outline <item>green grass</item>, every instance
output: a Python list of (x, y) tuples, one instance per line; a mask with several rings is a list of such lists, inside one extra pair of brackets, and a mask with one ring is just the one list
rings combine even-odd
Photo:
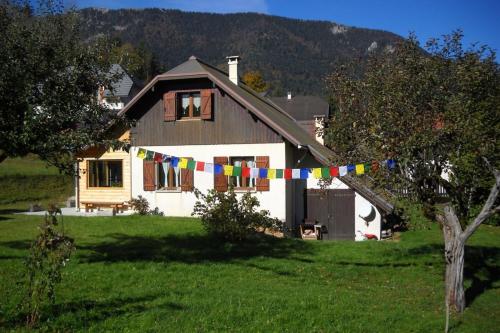
[(60, 204), (73, 194), (73, 181), (70, 176), (60, 174), (56, 168), (52, 167), (47, 167), (45, 162), (41, 161), (38, 157), (31, 155), (22, 158), (7, 159), (0, 164), (0, 211), (25, 211), (29, 208), (30, 204), (41, 204), (44, 208), (50, 203)]
[[(399, 241), (369, 242), (306, 242), (294, 239), (257, 238), (238, 245), (219, 242), (207, 236), (196, 219), (130, 216), (132, 217), (64, 218), (64, 229), (76, 239), (77, 251), (64, 272), (63, 282), (57, 289), (56, 305), (48, 310), (50, 317), (45, 317), (41, 329), (50, 331), (189, 332), (439, 332), (444, 328), (443, 303), (443, 265), (441, 235), (437, 228), (404, 233)], [(484, 225), (471, 240), (467, 249), (467, 280), (469, 305), (462, 317), (453, 317), (452, 332), (497, 332), (500, 325), (499, 288), (500, 228)], [(0, 220), (0, 330), (23, 330), (15, 305), (21, 296), (15, 284), (21, 279), (22, 263), (31, 239), (35, 236), (40, 217), (4, 215)]]

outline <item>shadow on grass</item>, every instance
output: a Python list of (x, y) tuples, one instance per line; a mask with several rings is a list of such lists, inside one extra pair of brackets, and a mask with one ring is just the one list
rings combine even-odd
[[(169, 301), (159, 302), (155, 302), (154, 306), (150, 306), (146, 304), (154, 301), (159, 297), (153, 295), (119, 298), (105, 300), (101, 301), (89, 300), (74, 301), (56, 304), (52, 306), (47, 306), (43, 309), (43, 313), (40, 322), (44, 323), (48, 317), (51, 323), (50, 329), (57, 330), (65, 328), (58, 325), (66, 326), (69, 322), (73, 328), (85, 329), (88, 324), (102, 321), (106, 319), (123, 315), (128, 316), (146, 311), (149, 309), (165, 309), (173, 311), (180, 311), (186, 309), (183, 305)], [(20, 313), (15, 318), (11, 318), (7, 323), (7, 328), (21, 328), (25, 323), (26, 313)], [(57, 323), (57, 319), (61, 319), (61, 324)]]
[[(464, 281), (471, 281), (470, 287), (466, 288), (465, 293), (467, 306), (471, 305), (475, 299), (487, 290), (492, 289), (495, 283), (500, 280), (500, 247), (472, 246), (466, 246), (465, 251)], [(426, 245), (409, 250), (409, 255), (424, 255), (434, 253), (438, 253), (444, 256), (444, 246), (436, 244), (431, 245)], [(444, 258), (440, 260), (445, 270)]]
[(264, 235), (253, 237), (239, 243), (229, 243), (204, 235), (175, 235), (160, 237), (131, 236), (124, 234), (110, 234), (103, 237), (114, 239), (111, 241), (98, 243), (93, 245), (78, 246), (78, 248), (91, 252), (79, 255), (80, 260), (86, 262), (119, 262), (124, 261), (128, 262), (147, 261), (167, 262), (172, 261), (188, 263), (209, 262), (220, 262), (244, 259), (261, 256), (276, 258), (286, 258), (306, 262), (312, 262), (302, 256), (306, 254), (311, 254), (311, 244), (291, 239), (280, 239)]

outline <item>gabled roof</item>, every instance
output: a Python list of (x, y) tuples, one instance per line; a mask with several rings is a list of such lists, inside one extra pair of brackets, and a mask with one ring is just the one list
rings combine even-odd
[(329, 116), (329, 106), (327, 102), (319, 96), (304, 95), (297, 95), (288, 100), (288, 97), (275, 97), (269, 98), (277, 105), (284, 110), (296, 120), (301, 121), (314, 120), (316, 116), (327, 117)]
[[(318, 142), (312, 137), (285, 111), (272, 101), (260, 95), (242, 83), (235, 84), (231, 81), (226, 73), (215, 67), (206, 63), (195, 57), (191, 56), (189, 60), (160, 75), (157, 76), (132, 99), (118, 114), (123, 115), (127, 113), (137, 101), (159, 81), (194, 78), (208, 78), (236, 100), (247, 108), (262, 121), (272, 128), (285, 139), (296, 146), (301, 146), (307, 148), (314, 158), (323, 165), (330, 165), (331, 161), (336, 159), (334, 153), (329, 149)], [(345, 176), (342, 181), (382, 209), (387, 212), (393, 211), (393, 206), (378, 195), (373, 192), (364, 185), (357, 182), (351, 177)]]
[(117, 75), (121, 77), (116, 81), (111, 84), (112, 91), (106, 89), (104, 92), (104, 96), (107, 97), (113, 96), (118, 97), (129, 97), (131, 91), (134, 84), (134, 81), (128, 73), (118, 64), (112, 64), (109, 73), (112, 76)]

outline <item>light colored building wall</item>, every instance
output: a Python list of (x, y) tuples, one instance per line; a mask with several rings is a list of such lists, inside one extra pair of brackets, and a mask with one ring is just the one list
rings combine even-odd
[[(93, 202), (97, 203), (102, 202), (112, 203), (129, 201), (131, 197), (131, 193), (130, 154), (124, 151), (121, 150), (117, 151), (108, 151), (98, 158), (86, 158), (79, 162), (80, 173), (79, 184), (79, 204), (80, 208), (84, 208), (83, 202)], [(123, 187), (88, 187), (88, 160), (122, 160), (122, 171)]]
[[(147, 146), (139, 147), (161, 153), (181, 157), (191, 157), (195, 160), (212, 163), (215, 156), (269, 156), (270, 168), (283, 168), (286, 162), (285, 153), (285, 143), (274, 143), (270, 144), (241, 144), (207, 145), (161, 146)], [(143, 191), (143, 160), (136, 157), (138, 147), (131, 147), (132, 163), (132, 197), (143, 196), (149, 201), (151, 209), (157, 207), (167, 216), (191, 216), (196, 200), (197, 200), (193, 192)], [(286, 217), (286, 180), (282, 179), (270, 180), (270, 191), (253, 192), (260, 202), (260, 209), (270, 210), (271, 215), (284, 221)], [(194, 171), (194, 186), (203, 193), (214, 188), (214, 174)]]

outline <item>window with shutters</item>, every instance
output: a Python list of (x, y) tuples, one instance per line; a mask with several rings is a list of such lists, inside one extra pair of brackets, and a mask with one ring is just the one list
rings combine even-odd
[(251, 156), (246, 156), (242, 157), (229, 157), (229, 165), (234, 165), (232, 166), (241, 168), (241, 176), (229, 176), (229, 183), (233, 186), (235, 190), (251, 190), (255, 189), (256, 178), (249, 177), (249, 170), (246, 171), (246, 173), (244, 172), (245, 168), (251, 169), (256, 167), (255, 161), (255, 157)]
[(87, 167), (88, 187), (123, 187), (123, 160), (89, 160)]
[[(182, 169), (175, 167), (175, 168), (170, 165), (170, 163), (159, 163), (155, 162), (155, 174), (156, 178), (157, 190), (164, 191), (192, 191), (194, 187), (194, 174), (192, 170)], [(188, 157), (189, 160), (193, 159)]]
[(183, 92), (177, 94), (177, 119), (200, 119), (201, 111), (201, 95), (199, 91), (194, 92)]
[(232, 156), (230, 157), (214, 157), (214, 164), (226, 165), (230, 165), (241, 168), (238, 172), (240, 176), (227, 176), (222, 173), (214, 175), (214, 187), (217, 191), (222, 192), (227, 191), (228, 185), (232, 185), (235, 190), (247, 191), (251, 190), (262, 191), (270, 191), (269, 179), (262, 179), (257, 176), (259, 173), (259, 168), (269, 168), (269, 156)]
[(164, 107), (164, 121), (189, 120), (212, 120), (213, 116), (212, 89), (200, 89), (202, 90), (188, 91), (170, 91), (165, 93), (163, 97)]

